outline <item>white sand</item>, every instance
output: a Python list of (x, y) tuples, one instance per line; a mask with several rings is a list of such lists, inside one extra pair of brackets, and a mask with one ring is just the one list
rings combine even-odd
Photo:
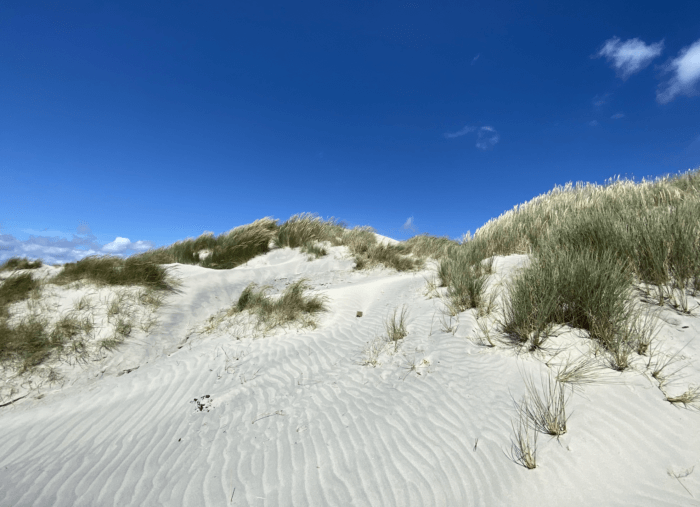
[[(136, 329), (120, 349), (83, 365), (54, 365), (64, 378), (63, 384), (17, 386), (12, 396), (28, 396), (0, 410), (0, 506), (368, 506), (591, 506), (691, 506), (700, 501), (700, 412), (668, 404), (655, 382), (644, 376), (641, 358), (631, 372), (605, 374), (609, 382), (584, 386), (570, 397), (568, 432), (559, 439), (538, 435), (537, 468), (529, 471), (510, 460), (514, 398), (519, 401), (525, 392), (522, 374), (546, 372), (545, 358), (477, 346), (467, 338), (476, 330), (474, 310), (460, 314), (455, 333), (442, 331), (440, 299), (426, 297), (426, 280), (433, 272), (401, 274), (386, 269), (355, 273), (343, 247), (335, 247), (327, 257), (309, 262), (298, 250), (278, 249), (233, 270), (220, 271), (174, 264), (174, 272), (183, 278), (182, 294), (168, 296), (167, 305), (156, 312), (161, 324), (147, 333)], [(241, 322), (224, 321), (214, 334), (195, 334), (214, 314), (231, 306), (249, 281), (272, 285), (275, 292), (301, 277), (308, 277), (316, 292), (327, 295), (330, 311), (321, 316), (316, 330), (278, 330), (265, 337), (251, 338)], [(662, 349), (672, 353), (685, 346), (685, 378), (668, 388), (674, 394), (700, 382), (700, 321), (668, 310), (659, 336)], [(404, 304), (408, 310), (408, 335), (395, 351), (387, 345), (374, 367), (361, 364), (367, 344), (382, 333), (387, 316)], [(551, 340), (552, 347), (569, 347), (550, 363), (554, 372), (560, 358), (588, 349), (588, 340), (569, 332)], [(88, 288), (53, 289), (56, 308), (69, 308)], [(494, 282), (523, 264), (525, 256), (496, 258)], [(686, 477), (675, 479), (668, 471), (680, 474), (695, 467)], [(108, 331), (106, 316), (98, 318)]]

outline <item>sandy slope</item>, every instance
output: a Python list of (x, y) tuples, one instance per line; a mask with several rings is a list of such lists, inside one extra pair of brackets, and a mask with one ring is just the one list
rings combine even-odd
[[(308, 506), (617, 505), (696, 506), (700, 497), (700, 412), (669, 405), (656, 385), (638, 371), (607, 375), (608, 382), (584, 387), (569, 399), (569, 431), (559, 439), (538, 435), (538, 468), (529, 471), (509, 459), (515, 412), (512, 403), (526, 392), (521, 376), (548, 371), (543, 360), (504, 348), (486, 349), (468, 340), (476, 328), (472, 311), (461, 314), (455, 333), (442, 331), (440, 299), (426, 297), (426, 279), (432, 272), (401, 274), (391, 271), (355, 272), (339, 246), (328, 257), (310, 262), (296, 250), (279, 249), (230, 271), (219, 271), (174, 264), (175, 273), (183, 279), (182, 293), (168, 297), (168, 306), (158, 311), (161, 325), (147, 334), (137, 330), (120, 350), (88, 365), (63, 367), (64, 385), (31, 390), (32, 395), (0, 410), (0, 506), (180, 506), (227, 505)], [(283, 330), (253, 340), (240, 322), (222, 322), (217, 333), (198, 334), (209, 317), (230, 306), (250, 281), (272, 285), (276, 291), (301, 277), (308, 277), (315, 290), (327, 296), (330, 311), (322, 316), (316, 330)], [(666, 351), (682, 350), (689, 365), (677, 392), (700, 380), (700, 325), (697, 318), (667, 312), (660, 336)], [(376, 367), (361, 364), (367, 344), (382, 333), (386, 316), (404, 304), (409, 311), (408, 334), (396, 351), (386, 346)], [(551, 341), (554, 346), (569, 347), (559, 358), (586, 348), (588, 342), (571, 331)], [(498, 258), (492, 284), (526, 262), (525, 256)], [(76, 288), (55, 295), (66, 303), (76, 298)], [(669, 469), (678, 474), (694, 466), (695, 470), (681, 480), (669, 476)]]

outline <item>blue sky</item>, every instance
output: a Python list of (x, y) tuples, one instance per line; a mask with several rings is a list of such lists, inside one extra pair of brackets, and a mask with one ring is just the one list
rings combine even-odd
[(5, 1), (0, 7), (0, 259), (18, 255), (56, 263), (73, 261), (91, 253), (127, 255), (212, 231), (216, 234), (269, 215), (282, 220), (298, 212), (313, 212), (355, 225), (371, 225), (380, 233), (400, 239), (424, 232), (457, 238), (516, 205), (569, 181), (603, 182), (614, 175), (639, 179), (700, 167), (700, 1), (653, 2), (469, 1), (446, 0), (410, 1), (357, 0), (221, 2), (64, 1)]

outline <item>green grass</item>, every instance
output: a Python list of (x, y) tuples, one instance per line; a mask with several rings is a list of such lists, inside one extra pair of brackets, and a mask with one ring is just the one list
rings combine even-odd
[(324, 220), (313, 214), (306, 213), (293, 216), (279, 227), (274, 243), (279, 247), (301, 247), (303, 252), (308, 253), (316, 257), (324, 255), (324, 249), (314, 244), (321, 242), (328, 242), (332, 246), (347, 246), (355, 261), (357, 270), (371, 269), (380, 265), (400, 271), (409, 271), (421, 268), (423, 264), (423, 257), (419, 255), (410, 256), (413, 249), (427, 251), (430, 247), (426, 240), (416, 240), (410, 245), (405, 244), (395, 245), (381, 245), (377, 240), (374, 229), (365, 226), (347, 229), (345, 225), (333, 219)]
[[(237, 227), (216, 237), (211, 233), (206, 233), (195, 239), (189, 239), (175, 243), (171, 245), (132, 256), (130, 259), (137, 259), (145, 264), (152, 265), (177, 263), (195, 265), (213, 269), (231, 269), (269, 251), (271, 242), (276, 238), (278, 228), (277, 221), (270, 218), (263, 218), (250, 224)], [(205, 258), (201, 260), (198, 253), (202, 250), (208, 250), (212, 253)]]
[(301, 247), (316, 242), (329, 242), (335, 246), (342, 244), (342, 239), (347, 229), (345, 225), (333, 219), (324, 220), (316, 215), (308, 213), (294, 215), (279, 227), (274, 242), (276, 247), (287, 247), (294, 248)]
[(398, 308), (394, 310), (392, 317), (385, 322), (385, 331), (388, 342), (393, 343), (396, 352), (400, 341), (408, 335), (406, 324), (407, 311), (405, 307), (403, 307), (400, 314), (398, 312)]
[(255, 284), (248, 285), (242, 292), (240, 297), (229, 313), (233, 314), (247, 311), (257, 317), (259, 326), (266, 331), (288, 324), (297, 324), (303, 327), (316, 327), (315, 318), (318, 314), (327, 310), (324, 296), (312, 296), (305, 293), (310, 289), (306, 279), (301, 279), (288, 286), (277, 298), (268, 295), (269, 287), (259, 287)]
[(700, 192), (700, 169), (682, 175), (638, 183), (616, 180), (605, 185), (581, 184), (559, 187), (520, 206), (487, 223), (472, 236), (468, 233), (460, 246), (448, 245), (438, 267), (438, 276), (456, 311), (479, 306), (486, 274), (478, 263), (494, 255), (530, 254), (531, 263), (508, 284), (500, 330), (510, 342), (533, 350), (541, 349), (557, 328), (564, 326), (586, 330), (606, 356), (609, 366), (618, 370), (628, 369), (634, 354), (646, 354), (650, 340), (650, 310), (635, 300), (637, 292), (645, 294), (658, 305), (667, 305), (689, 314), (688, 294), (696, 295), (700, 287)]
[(484, 294), (487, 280), (493, 269), (493, 259), (485, 260), (481, 255), (480, 250), (474, 248), (468, 243), (460, 245), (449, 245), (444, 252), (437, 269), (437, 275), (441, 285), (447, 288), (447, 306), (452, 315), (474, 308), (482, 308), (485, 303)]
[[(647, 354), (651, 337), (642, 318), (649, 313), (639, 304), (634, 304), (635, 289), (657, 305), (665, 305), (690, 314), (687, 296), (700, 291), (700, 169), (682, 174), (638, 183), (620, 179), (601, 185), (581, 183), (557, 188), (509, 211), (485, 224), (473, 236), (467, 233), (461, 242), (422, 234), (400, 244), (380, 245), (372, 227), (347, 228), (344, 224), (309, 214), (295, 215), (281, 225), (273, 218), (264, 218), (215, 237), (212, 233), (123, 259), (115, 257), (89, 257), (68, 265), (48, 283), (63, 285), (81, 280), (103, 285), (140, 286), (158, 292), (174, 290), (178, 282), (170, 277), (164, 264), (192, 264), (214, 269), (231, 269), (269, 251), (271, 246), (299, 248), (312, 258), (327, 254), (326, 245), (347, 247), (358, 270), (382, 265), (401, 272), (421, 269), (429, 258), (437, 261), (437, 276), (446, 293), (452, 315), (475, 307), (479, 311), (485, 307), (484, 290), (492, 268), (489, 259), (496, 255), (530, 254), (532, 263), (510, 282), (502, 310), (501, 331), (510, 342), (535, 350), (543, 348), (559, 325), (585, 330), (605, 355), (610, 366), (619, 370), (627, 369), (634, 354)], [(70, 335), (66, 326), (57, 334), (40, 329), (41, 320), (24, 323), (20, 334), (7, 326), (8, 306), (37, 292), (39, 286), (26, 274), (10, 276), (0, 287), (0, 356), (24, 356), (32, 365), (62, 340), (56, 337)], [(250, 289), (245, 297), (258, 298), (260, 306), (248, 308), (274, 323), (296, 318), (266, 296)], [(41, 261), (13, 258), (0, 265), (1, 271), (41, 267)], [(281, 297), (282, 304), (293, 309), (292, 297), (300, 298), (304, 290), (298, 285), (295, 295)], [(204, 259), (198, 255), (203, 249), (211, 253)], [(132, 331), (123, 322), (122, 335)], [(27, 353), (20, 353), (24, 339)]]
[(328, 255), (328, 251), (324, 247), (317, 244), (311, 241), (310, 241), (301, 246), (301, 251), (307, 254), (311, 258), (315, 258), (317, 259)]
[[(84, 336), (92, 332), (94, 326), (87, 317), (80, 320), (74, 315), (65, 316), (50, 326), (47, 319), (33, 314), (14, 325), (10, 325), (9, 305), (29, 299), (40, 299), (40, 291), (46, 285), (65, 285), (78, 281), (89, 282), (102, 286), (142, 286), (141, 302), (148, 305), (157, 306), (162, 302), (163, 293), (177, 290), (180, 282), (169, 275), (165, 267), (133, 258), (97, 257), (92, 256), (73, 263), (68, 263), (60, 273), (51, 279), (40, 282), (34, 279), (30, 273), (13, 274), (0, 284), (0, 363), (15, 365), (20, 373), (31, 371), (51, 357), (69, 356), (80, 361), (85, 361), (87, 352)], [(115, 336), (112, 341), (121, 343), (131, 332), (133, 324), (126, 318), (120, 318), (115, 325)], [(13, 269), (23, 269), (29, 262), (25, 259), (12, 260)], [(88, 302), (84, 299), (76, 304), (79, 310), (89, 307)], [(111, 309), (110, 316), (123, 312), (119, 304)]]
[(12, 270), (35, 269), (39, 268), (43, 266), (42, 260), (30, 261), (24, 258), (13, 257), (4, 262), (0, 267), (0, 272), (5, 271)]
[(135, 256), (124, 259), (116, 256), (89, 256), (77, 262), (65, 264), (63, 270), (49, 281), (53, 285), (66, 285), (81, 280), (105, 286), (141, 286), (155, 290), (170, 291), (174, 290), (178, 284), (175, 280), (168, 275), (169, 269), (143, 258)]

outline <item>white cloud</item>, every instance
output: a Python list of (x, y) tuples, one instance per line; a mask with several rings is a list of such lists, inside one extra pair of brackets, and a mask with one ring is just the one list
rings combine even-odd
[(118, 237), (113, 241), (107, 244), (102, 247), (102, 251), (111, 253), (124, 252), (125, 250), (144, 251), (152, 248), (153, 244), (147, 241), (139, 241), (132, 243), (128, 238)]
[[(37, 235), (30, 235), (29, 240), (21, 241), (9, 234), (0, 234), (0, 264), (13, 257), (28, 258), (32, 260), (39, 259), (46, 264), (64, 264), (68, 262), (75, 262), (91, 255), (113, 255), (125, 257), (128, 252), (142, 252), (155, 247), (152, 242), (148, 241), (131, 242), (128, 238), (118, 237), (113, 241), (105, 245), (99, 244), (87, 225), (81, 225), (78, 229), (80, 236), (73, 234), (71, 240), (66, 239), (67, 234), (54, 235), (51, 233), (59, 231), (42, 231)], [(29, 229), (24, 232), (38, 232)]]
[(626, 116), (625, 115), (625, 114), (620, 112), (617, 113), (611, 116), (611, 119), (620, 119)]
[(475, 131), (478, 127), (466, 126), (456, 132), (452, 133), (446, 133), (444, 134), (446, 138), (454, 138), (459, 137), (471, 132)]
[(474, 65), (479, 58), (480, 56), (480, 54), (477, 54), (473, 59), (471, 62), (471, 65)]
[(657, 101), (661, 103), (668, 103), (680, 94), (690, 96), (698, 93), (696, 86), (700, 81), (700, 39), (688, 47), (684, 48), (680, 51), (679, 56), (671, 61), (665, 68), (665, 72), (673, 73), (672, 77), (664, 83), (662, 83), (657, 91)]
[(483, 150), (488, 150), (492, 148), (500, 141), (500, 137), (496, 130), (492, 127), (488, 126), (484, 126), (479, 129), (478, 137), (476, 147)]
[(596, 120), (591, 120), (593, 121), (589, 121), (588, 124), (591, 127), (595, 127), (599, 125), (599, 122)]
[(650, 64), (652, 60), (660, 55), (663, 50), (664, 42), (663, 40), (656, 43), (647, 45), (638, 38), (630, 39), (622, 43), (618, 37), (613, 37), (605, 42), (602, 48), (595, 57), (604, 56), (613, 66), (623, 80), (638, 72)]

